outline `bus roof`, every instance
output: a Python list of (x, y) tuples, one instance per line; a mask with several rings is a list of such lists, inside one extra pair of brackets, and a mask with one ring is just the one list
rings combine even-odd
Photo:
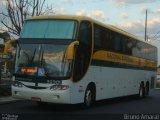
[(157, 47), (147, 42), (132, 34), (126, 31), (116, 27), (112, 25), (102, 23), (89, 17), (85, 16), (68, 15), (53, 15), (51, 16), (36, 16), (28, 18), (27, 20), (31, 20), (46, 19), (66, 19), (70, 20), (70, 19), (79, 21), (86, 20), (90, 21), (94, 23), (102, 26), (106, 28), (116, 32), (124, 35), (134, 39), (145, 43), (153, 46), (155, 47)]

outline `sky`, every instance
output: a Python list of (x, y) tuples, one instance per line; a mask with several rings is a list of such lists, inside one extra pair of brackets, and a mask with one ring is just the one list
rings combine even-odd
[[(160, 52), (160, 4), (160, 0), (46, 0), (47, 5), (52, 5), (53, 9), (54, 10), (56, 14), (78, 15), (82, 15), (91, 17), (106, 24), (111, 24), (116, 26), (133, 34), (143, 39), (144, 39), (145, 21), (145, 16), (146, 8), (148, 11), (148, 27), (147, 34), (151, 43), (155, 44), (159, 49)], [(6, 0), (0, 0), (0, 6), (2, 4), (1, 3), (5, 1)], [(160, 60), (160, 55), (159, 57), (159, 62)]]
[[(145, 26), (146, 9), (148, 11), (148, 15), (147, 20), (148, 18), (147, 27), (148, 25), (147, 33), (150, 43), (151, 43), (157, 46), (158, 48), (159, 54), (160, 52), (160, 0), (47, 0), (48, 4), (53, 4), (54, 9), (56, 14), (61, 14), (78, 15), (82, 15), (91, 17), (106, 24), (111, 24), (129, 32), (139, 37), (144, 40)], [(158, 63), (160, 66), (160, 56), (158, 53)]]
[(144, 32), (145, 18), (145, 14), (146, 8), (148, 11), (148, 36), (152, 38), (159, 30), (160, 32), (160, 0), (47, 0), (49, 4), (53, 4), (56, 14), (64, 14), (79, 15), (83, 15), (91, 17), (106, 24), (111, 24), (119, 27), (136, 35), (144, 39)]

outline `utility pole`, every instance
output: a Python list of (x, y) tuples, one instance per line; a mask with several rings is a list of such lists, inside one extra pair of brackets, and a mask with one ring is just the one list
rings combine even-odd
[(147, 10), (146, 8), (146, 13), (145, 26), (145, 41), (148, 41), (147, 32), (147, 21), (148, 15), (147, 14)]

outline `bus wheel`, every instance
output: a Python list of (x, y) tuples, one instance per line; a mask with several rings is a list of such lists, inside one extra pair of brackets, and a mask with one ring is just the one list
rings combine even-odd
[(139, 98), (144, 98), (145, 96), (145, 88), (143, 83), (142, 82), (139, 88)]
[(84, 102), (84, 107), (89, 108), (91, 105), (93, 101), (92, 97), (93, 99), (93, 94), (91, 89), (89, 88), (88, 87), (85, 93)]
[(149, 94), (149, 82), (146, 82), (145, 91), (146, 96), (150, 95)]

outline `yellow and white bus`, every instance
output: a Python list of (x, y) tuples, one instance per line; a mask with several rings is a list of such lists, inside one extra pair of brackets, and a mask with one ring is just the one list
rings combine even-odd
[(83, 103), (88, 107), (95, 101), (110, 98), (125, 96), (136, 94), (140, 97), (148, 96), (150, 88), (154, 88), (154, 82), (156, 74), (157, 60), (157, 48), (143, 41), (131, 34), (115, 27), (110, 25), (106, 25), (87, 17), (79, 16), (37, 16), (28, 19), (25, 23), (18, 41), (16, 58), (15, 71), (14, 78), (13, 76), (12, 93), (13, 97), (18, 98), (33, 100), (39, 103), (47, 102), (52, 103), (57, 103), (72, 104)]

